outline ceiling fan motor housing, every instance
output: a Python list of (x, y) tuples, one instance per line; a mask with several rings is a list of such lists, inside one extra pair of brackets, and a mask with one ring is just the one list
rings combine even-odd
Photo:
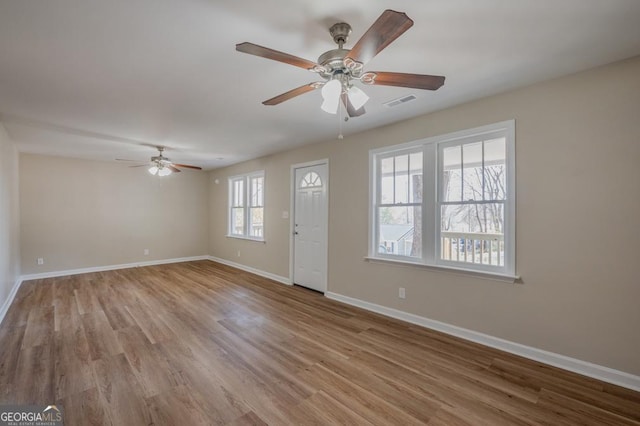
[(334, 41), (339, 46), (340, 50), (347, 41), (349, 36), (352, 30), (350, 25), (344, 22), (340, 22), (333, 25), (329, 30), (330, 33)]
[(319, 57), (317, 62), (321, 67), (319, 74), (324, 78), (328, 80), (338, 78), (347, 82), (352, 78), (359, 79), (362, 69), (361, 67), (352, 67), (345, 62), (345, 58), (349, 53), (351, 49), (344, 49), (343, 46), (347, 41), (352, 30), (350, 25), (346, 23), (341, 22), (333, 25), (329, 31), (335, 43), (338, 44), (338, 48), (330, 50), (324, 53)]
[(324, 67), (328, 74), (332, 74), (334, 71), (339, 70), (343, 71), (347, 69), (344, 65), (344, 59), (346, 55), (350, 52), (350, 50), (338, 48), (338, 49), (329, 50), (321, 55), (318, 59), (318, 63)]

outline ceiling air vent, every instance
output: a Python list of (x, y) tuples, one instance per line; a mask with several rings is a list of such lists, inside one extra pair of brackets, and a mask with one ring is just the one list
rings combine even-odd
[(389, 101), (383, 104), (384, 105), (390, 108), (416, 99), (416, 95), (409, 95)]

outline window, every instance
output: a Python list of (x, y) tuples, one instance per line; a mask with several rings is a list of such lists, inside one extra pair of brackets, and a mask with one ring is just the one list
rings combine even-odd
[(515, 184), (514, 121), (509, 121), (401, 145), (371, 151), (371, 195), (372, 203), (370, 241), (370, 257), (487, 273), (512, 277), (515, 273)]
[(257, 172), (240, 176), (236, 176), (229, 179), (229, 221), (228, 232), (229, 236), (260, 240), (264, 240), (264, 172)]
[(377, 234), (378, 238), (377, 251), (382, 254), (390, 254), (417, 258), (421, 258), (422, 248), (422, 185), (423, 153), (420, 151), (387, 154), (379, 157), (379, 189), (377, 195), (377, 215), (378, 219)]

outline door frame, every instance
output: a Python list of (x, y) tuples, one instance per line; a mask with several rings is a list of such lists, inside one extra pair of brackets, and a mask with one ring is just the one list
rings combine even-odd
[(290, 239), (289, 250), (289, 273), (291, 285), (294, 285), (295, 240), (294, 236), (295, 228), (295, 212), (296, 181), (295, 174), (296, 170), (302, 168), (321, 165), (326, 165), (326, 180), (325, 184), (327, 213), (325, 217), (326, 222), (325, 227), (326, 255), (326, 262), (324, 274), (324, 283), (325, 292), (328, 292), (328, 269), (329, 257), (328, 258), (329, 241), (329, 158), (317, 160), (308, 162), (292, 164), (290, 170), (290, 215), (289, 213), (290, 225), (289, 235)]

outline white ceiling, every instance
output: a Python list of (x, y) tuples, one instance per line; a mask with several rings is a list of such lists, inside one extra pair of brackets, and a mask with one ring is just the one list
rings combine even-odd
[[(346, 20), (353, 28), (348, 49), (387, 7), (406, 13), (416, 24), (368, 64), (366, 70), (407, 72), (447, 76), (444, 87), (435, 92), (384, 86), (362, 87), (371, 96), (365, 115), (343, 123), (343, 133), (348, 135), (524, 85), (601, 65), (640, 54), (640, 0), (422, 0), (322, 0), (223, 1), (215, 0), (0, 0), (0, 119), (21, 151), (91, 159), (112, 160), (116, 158), (146, 159), (155, 152), (149, 145), (165, 145), (172, 160), (213, 168), (301, 145), (335, 138), (338, 133), (338, 117), (321, 111), (319, 90), (275, 106), (262, 106), (262, 101), (319, 78), (297, 67), (234, 51), (237, 43), (248, 41), (315, 61), (322, 52), (335, 48), (327, 29), (333, 23)], [(381, 103), (412, 93), (417, 100), (390, 109)]]

